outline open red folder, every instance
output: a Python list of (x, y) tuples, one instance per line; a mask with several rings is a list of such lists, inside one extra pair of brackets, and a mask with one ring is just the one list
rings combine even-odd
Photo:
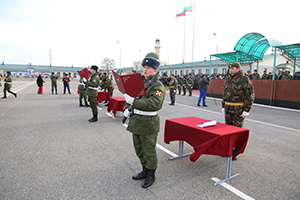
[(82, 69), (84, 70), (78, 71), (77, 71), (81, 79), (84, 78), (88, 79), (90, 76), (90, 74), (87, 68)]
[(125, 93), (132, 97), (145, 96), (146, 94), (145, 88), (144, 85), (141, 74), (139, 73), (132, 74), (126, 75), (120, 75), (116, 73), (116, 72), (112, 70), (116, 82), (118, 87), (119, 91), (124, 94)]

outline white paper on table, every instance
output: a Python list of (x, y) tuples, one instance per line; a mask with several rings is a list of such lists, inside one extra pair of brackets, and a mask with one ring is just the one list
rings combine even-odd
[(197, 125), (197, 126), (202, 128), (210, 126), (213, 126), (217, 124), (218, 123), (214, 120), (215, 121), (205, 122), (203, 124)]

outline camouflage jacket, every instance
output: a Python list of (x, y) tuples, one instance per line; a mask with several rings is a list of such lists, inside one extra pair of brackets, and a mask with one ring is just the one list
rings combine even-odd
[(172, 80), (171, 78), (171, 81), (169, 83), (169, 88), (172, 89), (177, 89), (178, 85), (177, 79), (176, 78)]
[(260, 75), (258, 73), (256, 74), (252, 74), (252, 79), (260, 79)]
[[(249, 77), (245, 75), (243, 71), (241, 71), (231, 76), (227, 77), (224, 84), (223, 89), (224, 89), (223, 96), (222, 107), (225, 107), (225, 110), (232, 113), (238, 113), (242, 114), (243, 111), (249, 112), (252, 107), (254, 100), (254, 89), (252, 84), (250, 81)], [(242, 106), (235, 106), (225, 105), (225, 102), (236, 103), (244, 103), (244, 105)]]
[(100, 76), (99, 78), (98, 73), (93, 73), (95, 74), (92, 74), (90, 78), (85, 82), (86, 86), (88, 86), (87, 91), (87, 93), (86, 94), (91, 97), (97, 97), (98, 95), (98, 90), (97, 92), (98, 87), (100, 84)]
[(5, 77), (4, 80), (4, 86), (5, 88), (9, 88), (10, 89), (12, 85), (12, 79), (11, 75), (9, 75)]
[(80, 82), (78, 86), (78, 89), (81, 90), (86, 90), (86, 86), (82, 80), (81, 78), (79, 81)]
[(56, 76), (51, 75), (50, 80), (51, 78), (51, 83), (54, 84), (52, 83), (57, 83), (57, 81), (58, 77)]
[(190, 78), (187, 82), (187, 87), (189, 88), (193, 88), (194, 84), (194, 81), (191, 79)]
[[(135, 109), (143, 111), (159, 111), (162, 107), (164, 101), (165, 95), (165, 90), (163, 84), (160, 82), (158, 77), (156, 77), (153, 83), (147, 88), (146, 93), (147, 95), (139, 98), (135, 98), (132, 107)], [(152, 134), (153, 135), (158, 134), (160, 127), (160, 119), (158, 113), (154, 116), (148, 116), (142, 115), (134, 114), (130, 116), (128, 125), (127, 130), (135, 134), (144, 135)], [(142, 76), (144, 84), (144, 85), (153, 78), (151, 76), (147, 79), (146, 80), (144, 76)], [(129, 104), (125, 103), (124, 108), (124, 110), (128, 108)]]

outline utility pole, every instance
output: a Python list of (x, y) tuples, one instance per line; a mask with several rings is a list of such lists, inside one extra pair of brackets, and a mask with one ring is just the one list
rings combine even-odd
[(52, 62), (51, 53), (51, 49), (49, 49), (50, 62), (50, 66), (52, 66)]

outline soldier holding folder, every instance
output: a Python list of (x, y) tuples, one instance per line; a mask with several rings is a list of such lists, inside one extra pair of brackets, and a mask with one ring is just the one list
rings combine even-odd
[[(124, 96), (126, 100), (126, 104), (124, 106), (124, 114), (126, 117), (130, 117), (127, 129), (128, 131), (132, 132), (133, 142), (136, 154), (138, 156), (143, 169), (140, 173), (132, 177), (135, 180), (139, 180), (146, 179), (142, 185), (143, 188), (147, 188), (152, 185), (155, 179), (155, 171), (157, 167), (157, 156), (155, 146), (156, 148), (157, 137), (160, 127), (160, 119), (157, 113), (162, 107), (165, 95), (165, 90), (163, 84), (159, 80), (157, 70), (160, 64), (158, 60), (158, 56), (154, 53), (147, 54), (142, 63), (144, 75), (142, 76), (146, 91), (146, 95), (138, 98), (133, 98), (126, 94)], [(131, 106), (134, 109), (131, 112), (127, 109)]]

